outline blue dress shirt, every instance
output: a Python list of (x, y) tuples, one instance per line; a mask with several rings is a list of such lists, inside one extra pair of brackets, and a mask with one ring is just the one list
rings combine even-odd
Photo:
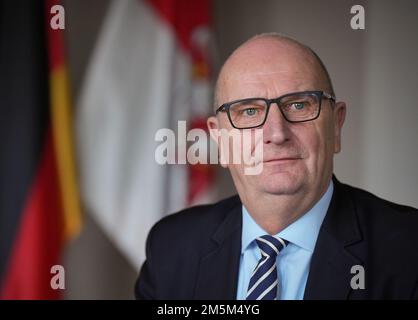
[[(310, 262), (320, 228), (329, 206), (333, 192), (333, 183), (331, 181), (326, 192), (318, 202), (309, 211), (276, 235), (273, 235), (289, 241), (287, 247), (280, 252), (276, 263), (278, 272), (279, 286), (279, 298), (283, 300), (302, 300), (304, 295), (305, 288), (309, 272)], [(261, 228), (253, 219), (244, 206), (242, 208), (243, 220), (241, 250), (237, 295), (237, 299), (241, 300), (245, 300), (246, 295), (251, 275), (261, 256), (260, 250), (254, 240), (259, 237), (268, 233)]]

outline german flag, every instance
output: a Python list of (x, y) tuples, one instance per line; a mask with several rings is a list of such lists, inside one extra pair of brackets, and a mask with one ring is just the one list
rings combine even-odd
[(0, 88), (0, 214), (0, 298), (5, 299), (57, 299), (62, 297), (62, 290), (52, 289), (51, 280), (54, 275), (50, 269), (55, 265), (60, 265), (64, 246), (68, 240), (79, 232), (81, 225), (80, 210), (77, 189), (73, 150), (72, 119), (68, 78), (64, 50), (64, 30), (51, 28), (50, 21), (53, 15), (51, 9), (58, 1), (26, 0), (0, 1), (0, 63), (1, 67)]

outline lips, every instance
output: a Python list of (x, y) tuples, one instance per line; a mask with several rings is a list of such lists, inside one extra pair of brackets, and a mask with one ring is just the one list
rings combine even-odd
[(302, 158), (295, 156), (291, 156), (287, 157), (286, 155), (286, 157), (270, 158), (272, 159), (265, 160), (262, 162), (267, 163), (282, 162), (295, 160), (299, 160)]

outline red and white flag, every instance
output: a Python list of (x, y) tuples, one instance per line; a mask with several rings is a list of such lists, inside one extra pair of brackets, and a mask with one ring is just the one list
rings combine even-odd
[(189, 128), (204, 128), (207, 115), (212, 110), (211, 105), (212, 94), (208, 54), (210, 37), (211, 9), (210, 0), (127, 0), (114, 1), (111, 5), (90, 64), (83, 91), (79, 101), (77, 120), (79, 163), (81, 172), (82, 199), (87, 210), (134, 265), (138, 269), (145, 258), (145, 240), (151, 226), (166, 214), (176, 211), (188, 205), (211, 200), (208, 196), (213, 185), (213, 167), (206, 165), (159, 165), (155, 160), (155, 151), (159, 143), (155, 139), (156, 132), (162, 128), (177, 129), (177, 121), (186, 119)]

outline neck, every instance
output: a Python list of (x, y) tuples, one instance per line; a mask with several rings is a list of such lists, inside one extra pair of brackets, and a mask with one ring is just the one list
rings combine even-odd
[(282, 195), (248, 192), (250, 193), (239, 192), (242, 202), (256, 223), (267, 232), (272, 235), (277, 234), (309, 211), (320, 199), (325, 193), (329, 185), (330, 179), (321, 189), (320, 193), (309, 192), (302, 190), (294, 194), (288, 195)]

